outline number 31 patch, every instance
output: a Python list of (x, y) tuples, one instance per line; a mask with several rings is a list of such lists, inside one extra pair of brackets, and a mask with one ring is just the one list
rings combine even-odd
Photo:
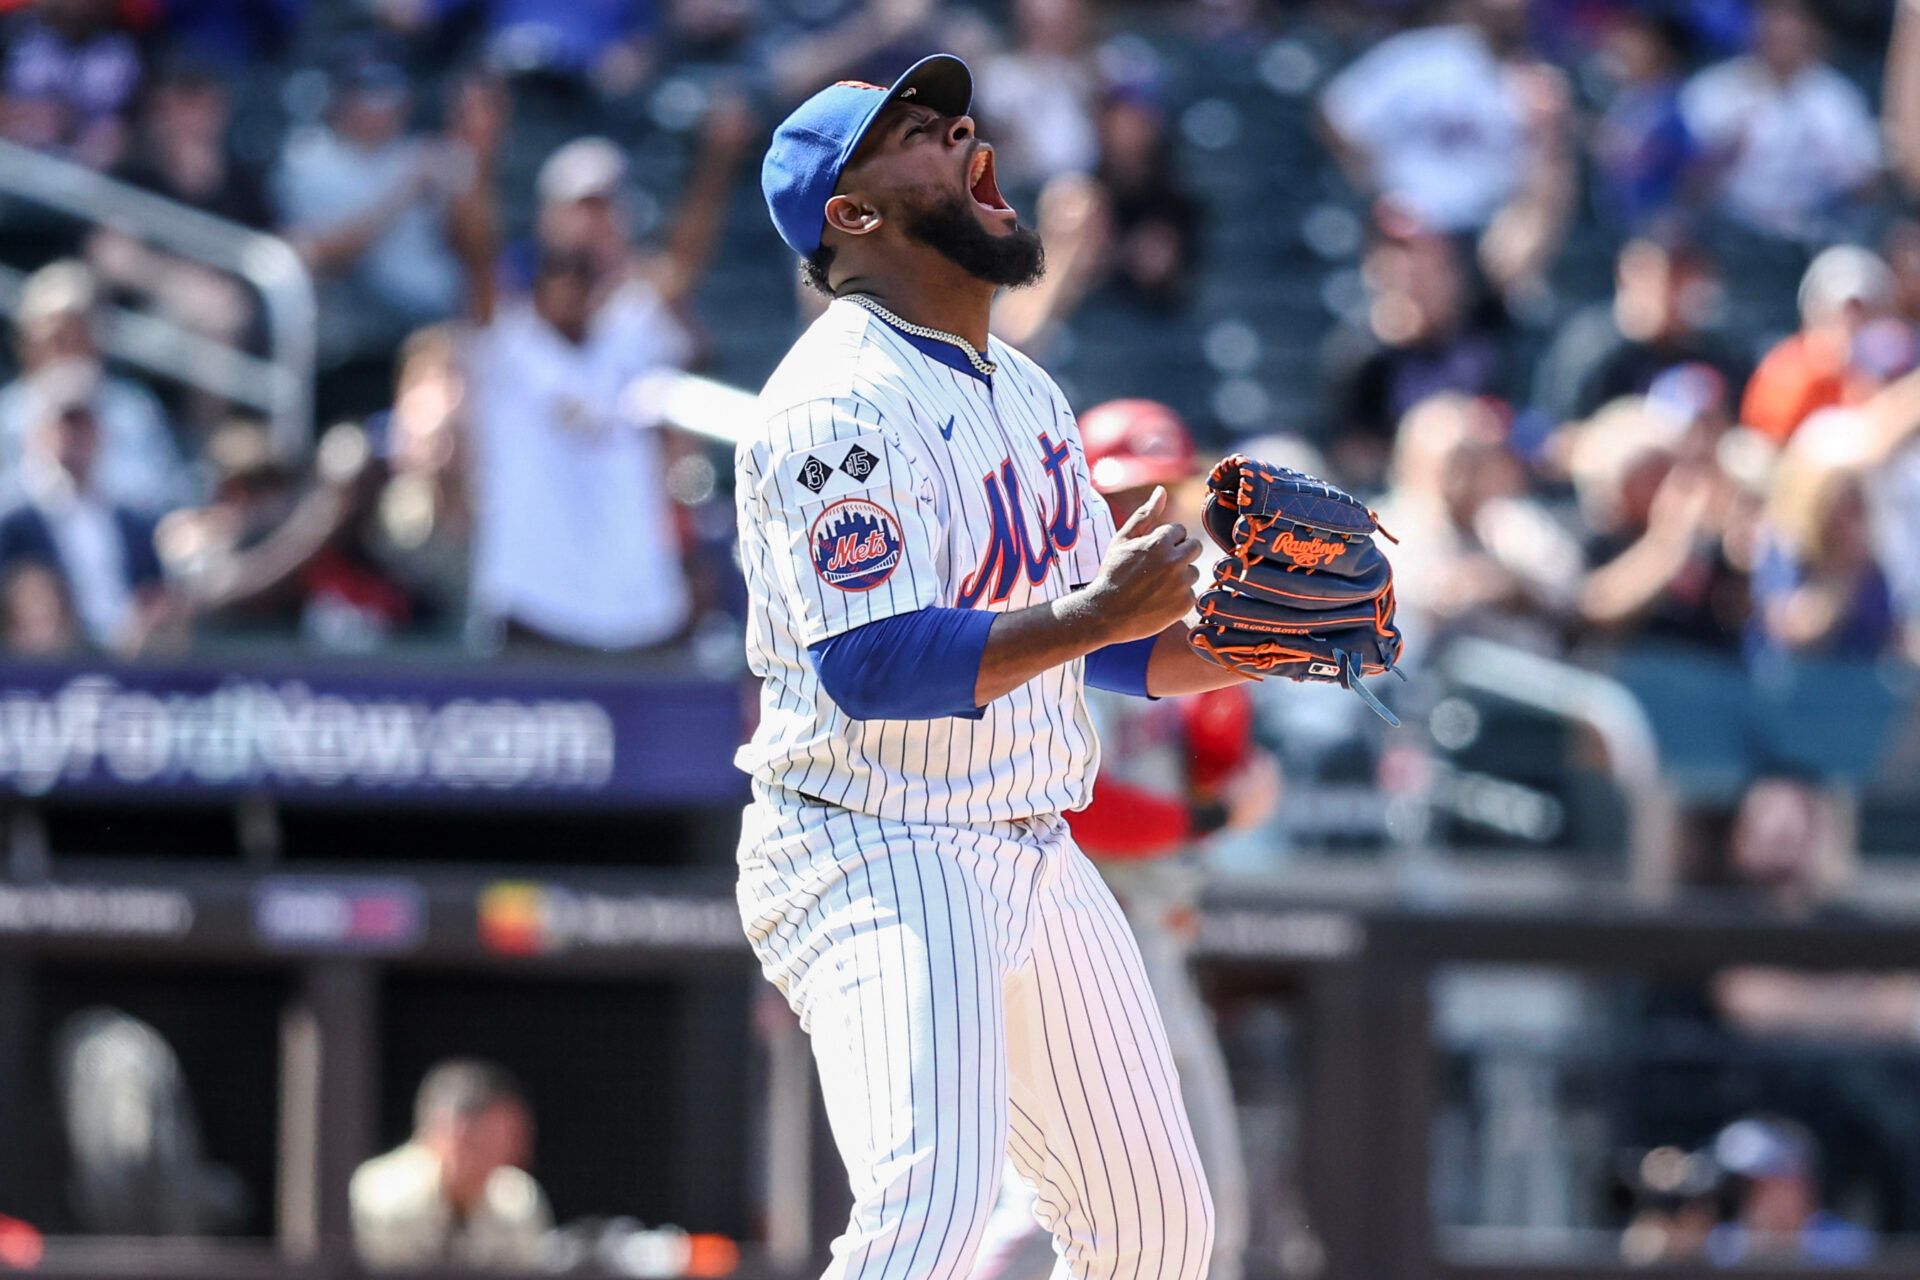
[(902, 559), (903, 541), (899, 522), (891, 511), (876, 503), (861, 499), (843, 499), (827, 507), (815, 518), (809, 530), (809, 544), (816, 574), (829, 585), (846, 592), (864, 592), (879, 586), (890, 578)]

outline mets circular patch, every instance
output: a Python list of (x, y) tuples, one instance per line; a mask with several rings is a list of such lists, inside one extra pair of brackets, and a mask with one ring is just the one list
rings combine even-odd
[(889, 510), (868, 500), (849, 498), (830, 504), (815, 518), (808, 534), (814, 566), (821, 579), (839, 590), (854, 592), (868, 591), (884, 583), (894, 573), (902, 556), (902, 538), (899, 522)]

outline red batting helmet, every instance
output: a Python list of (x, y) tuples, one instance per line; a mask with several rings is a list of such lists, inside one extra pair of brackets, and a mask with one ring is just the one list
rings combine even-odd
[(1189, 478), (1198, 472), (1194, 443), (1187, 427), (1170, 407), (1147, 399), (1118, 399), (1098, 405), (1080, 417), (1079, 426), (1095, 489), (1104, 494), (1154, 484), (1166, 484)]

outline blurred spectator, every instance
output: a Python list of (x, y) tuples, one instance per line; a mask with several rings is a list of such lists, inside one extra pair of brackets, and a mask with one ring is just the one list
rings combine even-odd
[(1623, 15), (1606, 38), (1603, 65), (1611, 82), (1611, 95), (1596, 124), (1592, 145), (1597, 200), (1604, 217), (1615, 227), (1641, 234), (1683, 202), (1698, 149), (1681, 111), (1682, 34), (1675, 19), (1650, 13), (1633, 12)]
[(1161, 104), (1142, 88), (1111, 93), (1099, 112), (1099, 153), (1096, 174), (1103, 189), (1111, 221), (1112, 273), (1123, 294), (1150, 308), (1169, 310), (1184, 304), (1195, 286), (1205, 208), (1182, 180)]
[(1377, 486), (1398, 424), (1414, 406), (1442, 392), (1497, 396), (1504, 388), (1502, 346), (1481, 310), (1470, 307), (1466, 267), (1453, 240), (1391, 217), (1384, 223), (1363, 264), (1369, 299), (1365, 330), (1345, 328), (1329, 338), (1324, 357), (1327, 397), (1333, 418), (1330, 449), (1337, 472), (1359, 487)]
[[(263, 174), (232, 157), (226, 144), (231, 105), (225, 83), (208, 67), (179, 62), (161, 72), (149, 96), (131, 154), (115, 171), (115, 177), (167, 198), (252, 229), (265, 230), (273, 222)], [(240, 340), (253, 312), (251, 296), (235, 278), (148, 246), (135, 237), (103, 225), (88, 239), (87, 259), (108, 285), (137, 293), (148, 307), (192, 330), (231, 343)]]
[[(1052, 180), (1039, 195), (1034, 223), (1046, 247), (1046, 271), (1041, 280), (1024, 289), (1002, 291), (995, 300), (991, 318), (992, 331), (997, 337), (1037, 358), (1044, 354), (1061, 325), (1108, 276), (1111, 263), (1112, 215), (1105, 189), (1097, 179), (1070, 173)], [(821, 298), (817, 291), (807, 289), (810, 298)]]
[(499, 1067), (477, 1061), (450, 1060), (433, 1067), (421, 1084), (416, 1102), (413, 1136), (403, 1145), (362, 1165), (352, 1177), (350, 1203), (356, 1248), (365, 1264), (379, 1270), (412, 1270), (445, 1267), (524, 1272), (536, 1269), (552, 1219), (543, 1191), (524, 1169), (533, 1149), (533, 1117), (515, 1082)]
[(28, 434), (43, 417), (41, 374), (57, 366), (67, 371), (82, 369), (89, 373), (91, 413), (102, 435), (92, 479), (101, 497), (155, 515), (181, 500), (190, 490), (189, 479), (158, 401), (141, 384), (108, 375), (101, 366), (96, 334), (98, 291), (94, 275), (79, 262), (63, 261), (43, 267), (24, 282), (16, 317), (21, 375), (0, 390), (0, 456), (8, 486), (15, 487)]
[(232, 116), (230, 92), (223, 77), (209, 64), (179, 58), (164, 66), (157, 75), (140, 117), (140, 128), (127, 159), (114, 173), (120, 179), (212, 215), (255, 229), (266, 230), (274, 220), (264, 173), (232, 156), (227, 138)]
[(996, 176), (1008, 190), (1035, 188), (1059, 174), (1090, 172), (1100, 151), (1091, 112), (1095, 89), (1086, 0), (1017, 0), (1013, 6), (1014, 48), (989, 56), (980, 68), (975, 106), (996, 149)]
[(1535, 373), (1532, 402), (1558, 424), (1587, 418), (1618, 397), (1646, 394), (1660, 375), (1678, 366), (1698, 362), (1712, 367), (1729, 383), (1738, 384), (1737, 370), (1722, 346), (1703, 330), (1716, 283), (1711, 263), (1695, 245), (1676, 239), (1641, 238), (1624, 245), (1616, 262), (1614, 298), (1610, 304), (1596, 303), (1572, 315), (1561, 327)]
[(103, 170), (118, 162), (126, 146), (126, 114), (140, 88), (142, 68), (138, 47), (116, 18), (116, 0), (42, 0), (11, 17), (0, 35), (4, 48), (4, 70), (0, 70), (0, 136)]
[(1525, 492), (1523, 472), (1504, 443), (1502, 424), (1492, 406), (1454, 392), (1425, 399), (1408, 413), (1394, 446), (1390, 488), (1380, 504), (1380, 522), (1400, 540), (1391, 552), (1408, 651), (1426, 654), (1443, 635), (1470, 633), (1541, 650), (1556, 650), (1557, 622), (1571, 606), (1581, 570), (1579, 548)]
[(456, 209), (474, 327), (463, 364), (474, 436), (475, 606), (515, 648), (631, 651), (659, 647), (684, 635), (692, 620), (692, 599), (665, 475), (672, 445), (659, 423), (636, 418), (630, 389), (641, 374), (683, 366), (693, 356), (692, 340), (674, 312), (710, 261), (736, 167), (754, 133), (742, 107), (724, 102), (715, 107), (664, 253), (643, 257), (630, 240), (625, 201), (626, 163), (617, 146), (602, 138), (577, 139), (550, 156), (538, 175), (538, 263), (530, 299), (498, 302), (493, 276), (499, 243), (491, 163), (502, 123), (496, 103), (473, 99), (456, 124), (480, 163), (475, 182)]
[(367, 534), (372, 553), (408, 589), (424, 618), (446, 622), (466, 616), (474, 518), (468, 484), (467, 396), (455, 337), (448, 327), (438, 326), (411, 335), (401, 352), (394, 404), (382, 421), (388, 476), (376, 499)]
[(1706, 1240), (1718, 1221), (1720, 1170), (1708, 1154), (1663, 1145), (1640, 1155), (1626, 1181), (1637, 1205), (1621, 1235), (1622, 1260), (1633, 1266), (1696, 1262), (1705, 1256)]
[(238, 420), (222, 427), (209, 442), (208, 455), (216, 470), (215, 498), (204, 507), (174, 511), (162, 521), (156, 538), (164, 563), (205, 628), (216, 633), (297, 635), (316, 648), (349, 652), (367, 651), (409, 629), (416, 622), (417, 603), (371, 551), (362, 530), (383, 473), (361, 428), (346, 423), (328, 430), (315, 453), (313, 477), (303, 482), (277, 455), (264, 426)]
[(156, 544), (168, 576), (193, 603), (196, 614), (216, 632), (282, 625), (285, 635), (293, 634), (298, 616), (279, 614), (277, 601), (266, 600), (281, 575), (252, 576), (241, 571), (242, 557), (268, 540), (275, 531), (298, 522), (289, 520), (299, 494), (294, 473), (274, 449), (268, 432), (261, 423), (238, 419), (221, 424), (209, 436), (203, 453), (213, 481), (210, 500), (203, 506), (177, 509), (161, 519), (156, 532)]
[(80, 626), (58, 572), (41, 561), (22, 559), (0, 577), (0, 613), (5, 631), (0, 636), (0, 648), (10, 655), (41, 657), (67, 655), (83, 647)]
[(1887, 573), (1897, 612), (1901, 647), (1908, 663), (1920, 664), (1920, 543), (1915, 540), (1916, 524), (1920, 524), (1920, 459), (1911, 451), (1901, 459), (1896, 474), (1888, 477), (1876, 510), (1880, 560)]
[[(1841, 900), (1857, 872), (1858, 854), (1849, 820), (1852, 798), (1802, 773), (1769, 771), (1753, 779), (1740, 799), (1727, 849), (1729, 877), (1754, 908), (1796, 918), (1822, 915), (1848, 918), (1852, 913)], [(1714, 1005), (1723, 1023), (1751, 1036), (1862, 1040), (1907, 1044), (1920, 1040), (1920, 975), (1896, 972), (1810, 972), (1758, 966), (1739, 966), (1716, 973), (1710, 986)]]
[(334, 362), (396, 341), (407, 329), (452, 315), (459, 303), (460, 271), (443, 226), (450, 192), (464, 177), (462, 159), (453, 149), (407, 131), (412, 102), (407, 79), (397, 66), (359, 54), (333, 75), (325, 123), (296, 130), (287, 139), (273, 184), (284, 231), (322, 281), (322, 354)]
[(243, 1220), (250, 1196), (236, 1171), (205, 1159), (205, 1141), (190, 1082), (178, 1053), (158, 1029), (116, 1008), (93, 1005), (63, 1019), (53, 1037), (53, 1070), (70, 1165), (70, 1196), (77, 1219), (90, 1234), (127, 1237), (161, 1236), (198, 1237), (232, 1230)]
[[(1800, 477), (1837, 469), (1855, 476), (1867, 495), (1875, 559), (1891, 592), (1908, 652), (1920, 657), (1920, 373), (1908, 372), (1885, 383), (1857, 404), (1823, 410), (1811, 416), (1790, 441), (1778, 470), (1791, 470)], [(1913, 331), (1902, 322), (1883, 320), (1864, 328), (1855, 346), (1874, 347), (1883, 331), (1900, 347), (1902, 363), (1911, 366), (1917, 354)]]
[(1736, 655), (1748, 609), (1747, 580), (1728, 553), (1726, 535), (1739, 510), (1736, 493), (1711, 454), (1681, 461), (1677, 425), (1663, 423), (1644, 401), (1623, 399), (1581, 427), (1570, 466), (1588, 533), (1586, 550), (1588, 570), (1579, 590), (1579, 621), (1610, 635), (1688, 645)]
[(1886, 263), (1868, 250), (1846, 245), (1826, 249), (1810, 265), (1799, 288), (1800, 331), (1781, 341), (1762, 359), (1749, 382), (1741, 406), (1741, 422), (1783, 443), (1818, 409), (1856, 401), (1874, 388), (1872, 373), (1856, 366), (1867, 353), (1858, 340), (1873, 321), (1888, 314), (1895, 300), (1895, 280)]
[(283, 54), (296, 28), (308, 16), (313, 0), (164, 0), (165, 39), (168, 47), (197, 61), (242, 74)]
[(1698, 73), (1687, 86), (1682, 99), (1687, 125), (1701, 142), (1721, 205), (1736, 221), (1763, 235), (1799, 241), (1813, 238), (1876, 180), (1880, 166), (1879, 132), (1864, 93), (1824, 60), (1825, 34), (1810, 4), (1803, 0), (1761, 0), (1752, 52)]
[(1882, 244), (1882, 253), (1894, 278), (1895, 314), (1909, 325), (1920, 325), (1920, 220), (1904, 218), (1894, 223), (1887, 231)]
[[(94, 414), (92, 376), (84, 367), (64, 366), (44, 371), (35, 401), (40, 415), (30, 433), (19, 476), (23, 499), (0, 514), (0, 571), (29, 563), (53, 570), (88, 640), (100, 650), (125, 654), (140, 650), (177, 619), (164, 587), (150, 522), (100, 492), (94, 481), (102, 434)], [(47, 626), (34, 627), (44, 637)]]
[(848, 77), (885, 81), (927, 50), (915, 38), (925, 36), (938, 8), (933, 0), (855, 0), (850, 4), (820, 7), (833, 16), (819, 27), (780, 40), (769, 61), (773, 88), (782, 99), (799, 99), (817, 90), (822, 84)]
[(1466, 4), (1459, 24), (1416, 28), (1374, 44), (1326, 87), (1320, 104), (1336, 150), (1365, 191), (1382, 193), (1420, 220), (1444, 233), (1482, 230), (1521, 186), (1526, 154), (1522, 104), (1506, 82), (1503, 62), (1511, 44), (1523, 37), (1524, 4)]
[(1706, 1257), (1719, 1266), (1753, 1265), (1774, 1260), (1821, 1267), (1857, 1266), (1869, 1261), (1875, 1251), (1872, 1234), (1821, 1207), (1818, 1145), (1812, 1134), (1799, 1124), (1775, 1116), (1752, 1116), (1735, 1121), (1720, 1132), (1712, 1146), (1714, 1160), (1732, 1179), (1734, 1206), (1732, 1220), (1717, 1225), (1705, 1241)]
[(1890, 166), (1909, 199), (1920, 192), (1920, 5), (1911, 0), (1896, 0), (1893, 30), (1886, 57), (1883, 90), (1883, 131)]
[(1440, 234), (1480, 233), (1480, 259), (1488, 278), (1505, 291), (1536, 283), (1558, 247), (1574, 190), (1568, 93), (1560, 74), (1529, 55), (1524, 46), (1528, 0), (1461, 0), (1448, 7), (1460, 20), (1452, 25), (1419, 28), (1387, 39), (1370, 49), (1331, 82), (1320, 99), (1325, 136), (1345, 171), (1363, 192), (1379, 195)]
[(1866, 496), (1861, 478), (1851, 467), (1790, 450), (1776, 468), (1754, 581), (1755, 612), (1748, 638), (1748, 651), (1755, 656), (1789, 655), (1865, 660), (1882, 654), (1895, 634), (1889, 583), (1874, 558)]
[[(1733, 886), (1749, 895), (1751, 906), (1795, 917), (1835, 908), (1835, 900), (1850, 886), (1857, 868), (1857, 854), (1842, 816), (1843, 798), (1810, 775), (1788, 771), (1771, 771), (1753, 778), (1741, 794), (1727, 846), (1728, 874)], [(1911, 1028), (1920, 1035), (1920, 1022)]]
[(1099, 157), (1094, 178), (1069, 173), (1050, 181), (1039, 198), (1035, 223), (1047, 247), (1048, 272), (1035, 286), (1001, 295), (994, 314), (994, 332), (1012, 345), (1042, 353), (1057, 324), (1067, 318), (1094, 290), (1106, 288), (1109, 301), (1158, 313), (1176, 312), (1188, 305), (1198, 277), (1205, 208), (1182, 181), (1161, 105), (1143, 85), (1112, 91), (1101, 106), (1098, 118)]
[(477, 10), (486, 60), (492, 69), (510, 75), (536, 74), (590, 83), (608, 96), (620, 96), (639, 88), (654, 64), (652, 41), (661, 5), (652, 0), (569, 0), (561, 5), (548, 0), (373, 0), (373, 6), (390, 28), (413, 36), (471, 10)]

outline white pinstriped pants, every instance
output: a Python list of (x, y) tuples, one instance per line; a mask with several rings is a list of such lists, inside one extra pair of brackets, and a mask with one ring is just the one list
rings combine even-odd
[(1058, 1274), (1081, 1280), (1203, 1280), (1213, 1245), (1213, 1213), (1166, 1040), (1130, 929), (1104, 883), (1057, 817), (957, 827), (891, 822), (759, 786), (742, 824), (739, 899), (747, 932), (768, 978), (781, 989), (810, 1035), (835, 1140), (848, 1170), (855, 1202), (846, 1232), (834, 1242), (825, 1280), (945, 1280), (970, 1274), (1007, 1158), (1038, 1189), (1034, 1215), (1054, 1236)]

